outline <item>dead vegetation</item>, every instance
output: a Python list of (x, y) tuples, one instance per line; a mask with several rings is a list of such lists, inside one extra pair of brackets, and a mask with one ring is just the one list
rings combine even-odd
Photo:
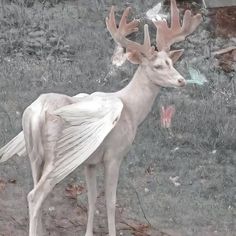
[(213, 18), (213, 23), (215, 26), (215, 33), (217, 36), (221, 36), (229, 38), (230, 37), (235, 37), (236, 35), (235, 27), (236, 23), (236, 7), (232, 7), (234, 6), (230, 7), (220, 8), (212, 10)]

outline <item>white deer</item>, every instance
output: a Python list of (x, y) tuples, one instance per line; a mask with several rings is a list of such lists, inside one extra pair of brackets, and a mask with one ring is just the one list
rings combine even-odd
[(170, 29), (165, 21), (154, 22), (157, 29), (156, 43), (158, 51), (151, 46), (149, 34), (148, 25), (144, 25), (144, 45), (128, 40), (126, 36), (137, 31), (138, 21), (134, 20), (128, 23), (127, 18), (130, 8), (125, 9), (118, 27), (115, 20), (114, 7), (112, 7), (109, 16), (106, 20), (108, 30), (117, 44), (126, 49), (126, 57), (132, 64), (140, 64), (129, 84), (119, 91), (112, 93), (106, 93), (96, 92), (90, 95), (83, 94), (73, 97), (60, 94), (43, 94), (24, 111), (23, 118), (23, 131), (0, 150), (0, 162), (5, 161), (15, 155), (23, 156), (28, 154), (31, 164), (34, 188), (28, 195), (30, 225), (29, 236), (42, 236), (43, 229), (41, 221), (42, 213), (42, 204), (55, 185), (83, 163), (85, 167), (85, 171), (88, 193), (88, 200), (89, 206), (87, 228), (85, 236), (93, 236), (93, 224), (97, 194), (96, 175), (97, 164), (103, 162), (105, 169), (105, 193), (107, 209), (109, 236), (116, 236), (115, 216), (116, 193), (120, 164), (130, 148), (135, 137), (137, 129), (150, 111), (156, 97), (161, 87), (183, 87), (186, 83), (185, 79), (174, 69), (173, 64), (182, 55), (183, 50), (170, 51), (170, 47), (173, 43), (184, 40), (186, 36), (192, 33), (200, 23), (202, 18), (199, 14), (191, 17), (191, 13), (188, 9), (184, 15), (182, 27), (179, 18), (179, 14), (175, 0), (171, 0), (171, 25)]

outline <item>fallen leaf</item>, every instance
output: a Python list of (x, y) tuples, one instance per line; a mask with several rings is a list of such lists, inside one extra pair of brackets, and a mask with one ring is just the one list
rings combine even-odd
[(78, 195), (79, 195), (84, 192), (84, 189), (86, 189), (82, 186), (74, 184), (69, 184), (67, 188), (66, 186), (65, 192), (66, 190), (66, 197), (73, 199), (76, 199)]
[(132, 222), (133, 223), (129, 223), (122, 221), (124, 222), (120, 222), (123, 224), (127, 226), (130, 230), (132, 234), (132, 235), (137, 236), (148, 236), (152, 235), (147, 231), (149, 231), (151, 226), (147, 224), (140, 223), (136, 223)]
[(153, 175), (154, 173), (154, 169), (152, 165), (149, 165), (145, 171), (145, 173), (149, 175)]

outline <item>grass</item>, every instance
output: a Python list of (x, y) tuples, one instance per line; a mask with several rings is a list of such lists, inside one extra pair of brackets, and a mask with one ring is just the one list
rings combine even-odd
[[(106, 12), (100, 12), (85, 20), (90, 11), (106, 10), (103, 4), (97, 4), (94, 9), (88, 4), (82, 2), (79, 8), (76, 2), (71, 2), (58, 4), (57, 7), (47, 7), (37, 2), (30, 8), (26, 8), (24, 3), (16, 3), (6, 4), (0, 21), (1, 27), (1, 39), (0, 43), (1, 57), (1, 103), (9, 103), (9, 100), (14, 100), (20, 108), (20, 113), (40, 94), (46, 92), (60, 92), (72, 95), (81, 92), (91, 92), (95, 90), (101, 90), (105, 91), (116, 90), (122, 87), (124, 83), (118, 82), (123, 78), (131, 78), (134, 68), (127, 65), (120, 71), (112, 68), (109, 56), (111, 55), (113, 46), (109, 36), (106, 31), (103, 19)], [(159, 98), (160, 102), (157, 109), (154, 108), (155, 118), (159, 119), (158, 110), (161, 104), (175, 104), (177, 110), (172, 127), (174, 134), (172, 143), (177, 143), (203, 149), (235, 149), (236, 134), (235, 127), (236, 118), (234, 101), (235, 97), (236, 83), (234, 79), (227, 79), (223, 72), (215, 70), (211, 73), (216, 79), (210, 79), (208, 84), (202, 87), (191, 85), (180, 93), (177, 91), (163, 92)], [(161, 132), (158, 139), (166, 143), (166, 138)], [(27, 43), (30, 36), (36, 33), (36, 37), (31, 37), (31, 44)], [(36, 32), (43, 32), (38, 37)]]

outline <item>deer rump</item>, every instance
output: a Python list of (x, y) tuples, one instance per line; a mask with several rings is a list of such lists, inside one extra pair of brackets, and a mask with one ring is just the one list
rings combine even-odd
[[(79, 98), (78, 102), (64, 106), (50, 113), (49, 115), (60, 117), (64, 122), (61, 134), (57, 140), (55, 154), (56, 152), (56, 157), (54, 161), (54, 165), (55, 167), (49, 175), (50, 178), (55, 178), (57, 183), (59, 182), (90, 157), (93, 152), (97, 149), (119, 120), (123, 107), (123, 103), (119, 98), (108, 96), (104, 94), (100, 95), (89, 95)], [(16, 155), (22, 157), (27, 155), (27, 152), (25, 143), (24, 132), (22, 131), (8, 143), (0, 149), (0, 162), (4, 162)]]

